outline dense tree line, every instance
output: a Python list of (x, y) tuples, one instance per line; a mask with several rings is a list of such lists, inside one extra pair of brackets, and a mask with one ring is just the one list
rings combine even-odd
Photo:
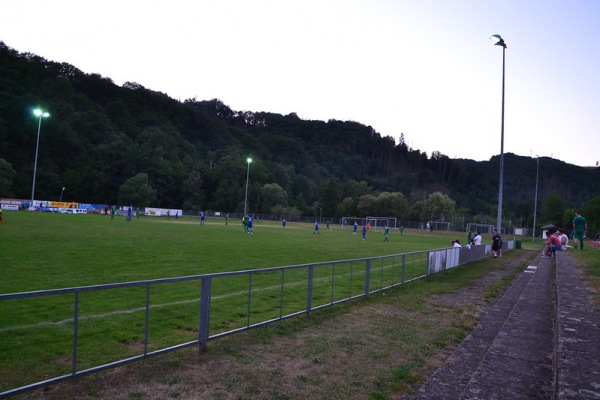
[[(483, 162), (464, 159), (451, 159), (439, 151), (428, 154), (407, 146), (403, 134), (398, 142), (356, 121), (304, 121), (295, 114), (283, 115), (266, 112), (234, 111), (218, 99), (203, 101), (189, 99), (181, 102), (132, 82), (117, 87), (108, 77), (84, 73), (72, 65), (49, 61), (30, 53), (20, 53), (0, 42), (0, 197), (26, 198), (30, 195), (38, 120), (30, 114), (33, 107), (40, 107), (50, 112), (52, 117), (43, 120), (39, 148), (36, 193), (38, 199), (58, 199), (63, 185), (65, 199), (81, 202), (115, 204), (240, 212), (243, 208), (248, 156), (252, 157), (248, 196), (251, 211), (266, 214), (349, 216), (383, 215), (415, 220), (448, 218), (451, 213), (461, 213), (472, 218), (492, 218), (496, 214), (499, 160), (497, 156)], [(600, 195), (600, 168), (580, 168), (549, 158), (541, 158), (538, 194), (540, 204), (560, 199), (560, 217), (553, 207), (540, 208), (546, 222), (564, 223), (568, 213)], [(531, 224), (536, 180), (536, 159), (505, 154), (504, 218)]]

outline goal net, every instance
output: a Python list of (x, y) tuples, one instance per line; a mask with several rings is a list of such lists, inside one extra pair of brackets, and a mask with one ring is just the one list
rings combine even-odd
[(431, 230), (434, 231), (450, 231), (451, 227), (451, 223), (449, 222), (433, 221), (429, 221), (428, 224)]
[(366, 223), (366, 219), (364, 218), (355, 217), (351, 216), (353, 217), (342, 217), (341, 221), (342, 229), (349, 228), (347, 229), (352, 229), (355, 221), (356, 222), (357, 222), (359, 228), (363, 228), (361, 227)]
[(355, 221), (356, 221), (360, 229), (365, 223), (371, 231), (383, 231), (387, 225), (390, 229), (397, 229), (397, 218), (391, 217), (377, 217), (369, 216), (365, 218), (351, 217), (342, 217), (341, 222), (343, 230), (345, 228), (352, 229)]
[(391, 217), (378, 217), (368, 216), (366, 219), (368, 225), (370, 225), (370, 230), (375, 231), (383, 231), (386, 226), (392, 229), (397, 229), (397, 218)]
[(468, 223), (466, 228), (466, 232), (473, 232), (477, 231), (482, 234), (485, 233), (489, 234), (493, 232), (494, 226), (494, 225), (485, 224), (469, 223)]

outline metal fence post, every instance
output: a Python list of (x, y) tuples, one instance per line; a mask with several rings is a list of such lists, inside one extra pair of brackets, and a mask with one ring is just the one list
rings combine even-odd
[(211, 292), (211, 284), (212, 280), (211, 277), (203, 277), (201, 281), (200, 309), (199, 328), (199, 343), (200, 351), (205, 351), (209, 335), (210, 304)]
[(370, 287), (371, 267), (371, 259), (367, 259), (366, 261), (365, 270), (365, 296), (368, 296), (370, 291)]
[(148, 352), (149, 332), (149, 325), (150, 303), (150, 283), (147, 283), (146, 286), (145, 312), (145, 316), (144, 339), (144, 356), (146, 356)]
[(78, 336), (79, 309), (79, 293), (80, 292), (76, 291), (74, 301), (74, 317), (73, 338), (72, 361), (72, 374), (76, 374), (77, 370), (77, 366)]
[(402, 260), (401, 277), (401, 283), (404, 284), (405, 280), (406, 259), (406, 255), (402, 255)]
[(312, 305), (313, 280), (314, 278), (314, 266), (310, 265), (308, 269), (308, 273), (307, 292), (307, 302), (306, 309), (307, 313), (311, 311)]

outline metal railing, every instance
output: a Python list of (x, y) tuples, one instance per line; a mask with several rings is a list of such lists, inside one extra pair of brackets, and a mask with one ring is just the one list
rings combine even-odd
[[(190, 346), (204, 350), (210, 340), (310, 312), (314, 310), (365, 296), (460, 265), (481, 259), (491, 253), (489, 244), (469, 248), (441, 249), (394, 255), (222, 273), (9, 294), (0, 294), (0, 315), (5, 316), (0, 327), (0, 351), (3, 367), (0, 382), (0, 399), (77, 377)], [(512, 241), (504, 245), (512, 249)]]

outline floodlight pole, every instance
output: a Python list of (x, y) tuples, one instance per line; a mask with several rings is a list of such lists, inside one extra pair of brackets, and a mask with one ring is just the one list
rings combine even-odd
[(501, 233), (502, 217), (503, 184), (504, 166), (504, 126), (505, 92), (505, 56), (506, 44), (500, 35), (493, 35), (490, 39), (497, 45), (503, 47), (502, 66), (502, 93), (501, 116), (501, 140), (500, 163), (499, 181), (498, 200), (498, 208), (496, 229)]
[(38, 152), (39, 148), (39, 143), (41, 128), (41, 123), (42, 117), (46, 118), (50, 116), (50, 114), (39, 109), (34, 109), (33, 113), (38, 119), (38, 127), (37, 134), (36, 149), (34, 162), (33, 179), (32, 187), (31, 202), (31, 207), (35, 209), (34, 205), (35, 187), (37, 167)]
[(63, 193), (65, 189), (65, 187), (63, 186), (61, 191), (60, 200), (58, 201), (62, 202)]
[(535, 196), (534, 203), (534, 212), (533, 225), (532, 242), (535, 241), (536, 220), (537, 210), (537, 206), (538, 188), (539, 168), (539, 157), (540, 156), (536, 155), (537, 159), (536, 176)]
[(251, 157), (247, 158), (247, 175), (246, 182), (245, 195), (244, 208), (244, 212), (243, 216), (246, 216), (247, 208), (248, 187), (249, 177), (249, 170), (250, 164), (252, 161)]

